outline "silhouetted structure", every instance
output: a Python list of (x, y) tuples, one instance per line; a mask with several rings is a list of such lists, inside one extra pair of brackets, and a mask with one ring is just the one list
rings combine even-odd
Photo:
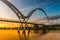
[[(26, 36), (25, 31), (26, 31), (26, 27), (28, 27), (27, 24), (28, 21), (32, 14), (37, 10), (38, 10), (42, 11), (45, 15), (47, 19), (49, 20), (47, 15), (45, 11), (41, 8), (37, 8), (28, 13), (28, 15), (26, 16), (23, 15), (13, 4), (6, 0), (0, 0), (3, 2), (10, 8), (11, 8), (14, 13), (16, 14), (20, 21), (21, 23), (22, 21), (21, 19), (23, 19), (23, 22), (25, 22), (25, 27), (22, 26), (23, 24), (22, 22), (21, 25), (22, 29), (23, 27), (23, 34), (25, 38), (25, 40), (26, 40)], [(35, 32), (37, 31), (38, 33), (37, 27), (38, 29), (38, 25), (36, 23), (34, 26), (35, 29), (36, 27)], [(45, 30), (45, 26), (43, 24), (43, 31), (42, 29), (43, 33), (47, 32)], [(20, 34), (20, 28), (18, 28), (18, 35), (21, 35)], [(28, 31), (28, 37), (30, 33), (30, 28)], [(19, 36), (19, 40), (20, 40), (20, 36)], [(7, 21), (6, 19), (5, 21)], [(27, 19), (27, 20), (26, 21), (26, 19)], [(12, 22), (13, 22), (13, 21), (12, 20)], [(48, 21), (48, 22), (49, 22), (50, 21)], [(32, 27), (32, 29), (33, 29), (33, 28)]]
[(35, 27), (34, 33), (39, 33), (37, 29), (38, 27), (38, 25), (36, 24), (34, 24), (34, 29)]

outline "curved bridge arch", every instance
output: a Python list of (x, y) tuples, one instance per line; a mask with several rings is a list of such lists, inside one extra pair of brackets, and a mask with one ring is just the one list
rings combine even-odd
[(9, 7), (12, 9), (19, 19), (20, 21), (20, 18), (26, 19), (27, 17), (29, 19), (32, 14), (37, 10), (41, 10), (46, 16), (48, 20), (48, 17), (45, 11), (41, 8), (37, 8), (33, 10), (29, 13), (28, 14), (27, 16), (24, 16), (15, 6), (8, 1), (6, 0), (0, 0), (3, 2)]
[(32, 16), (32, 13), (33, 15), (35, 11), (40, 10), (41, 11), (47, 16), (46, 12), (41, 8), (37, 8), (35, 9), (30, 12), (29, 13), (26, 17), (28, 17)]
[(29, 18), (33, 15), (31, 14), (34, 14), (35, 11), (39, 10), (43, 12), (48, 20), (49, 23), (49, 19), (45, 11), (41, 8), (37, 8), (33, 10), (25, 17)]
[(25, 16), (16, 8), (13, 4), (6, 0), (0, 0), (3, 2), (11, 9), (12, 9), (12, 11), (16, 14), (20, 21), (20, 18), (24, 18)]

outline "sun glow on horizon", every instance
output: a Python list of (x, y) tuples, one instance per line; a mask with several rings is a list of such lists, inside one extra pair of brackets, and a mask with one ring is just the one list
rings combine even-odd
[(20, 23), (16, 23), (8, 22), (1, 22), (0, 20), (0, 27), (19, 27), (20, 25)]
[[(17, 23), (9, 22), (4, 22), (0, 21), (0, 27), (6, 27), (4, 28), (12, 27), (10, 28), (16, 27), (20, 27), (21, 25), (21, 23)], [(28, 26), (29, 27), (33, 27), (35, 25), (31, 24), (27, 24)], [(25, 27), (25, 23), (23, 23), (23, 27)]]

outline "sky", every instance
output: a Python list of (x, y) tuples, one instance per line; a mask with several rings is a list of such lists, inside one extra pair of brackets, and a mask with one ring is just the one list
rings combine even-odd
[(28, 11), (26, 13), (32, 10), (33, 9), (37, 8), (38, 7), (44, 9), (48, 15), (58, 15), (60, 12), (60, 7), (59, 9), (60, 5), (60, 0), (19, 0), (13, 1), (15, 0), (8, 0), (11, 1), (19, 10), (23, 11), (21, 12)]
[[(32, 10), (36, 8), (40, 8), (44, 9), (48, 16), (51, 16), (60, 15), (60, 0), (7, 0), (17, 7), (17, 10), (18, 8), (20, 12), (23, 12), (21, 13), (25, 15), (25, 16)], [(0, 17), (4, 18), (4, 17), (12, 19), (19, 19), (17, 17), (11, 9), (5, 4), (1, 1), (0, 2), (0, 15), (1, 13)], [(42, 14), (42, 17), (45, 16), (41, 11), (36, 11), (35, 14), (33, 14), (31, 18), (35, 18), (34, 17), (38, 19)]]

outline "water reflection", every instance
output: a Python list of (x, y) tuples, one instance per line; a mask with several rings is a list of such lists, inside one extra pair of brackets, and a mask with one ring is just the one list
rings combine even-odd
[[(32, 29), (28, 38), (28, 30), (25, 31), (25, 35), (23, 34), (23, 30), (20, 30), (20, 35), (18, 35), (17, 30), (0, 30), (0, 38), (1, 40), (18, 40), (18, 36), (20, 36), (20, 40), (28, 40), (30, 36), (34, 35), (34, 31)], [(24, 37), (25, 36), (25, 37)], [(25, 38), (26, 37), (26, 38)]]
[[(51, 40), (55, 40), (53, 39), (58, 40), (56, 39), (60, 40), (60, 30), (55, 31), (51, 31), (48, 33), (42, 36), (41, 36), (38, 34), (34, 34), (34, 31), (32, 29), (29, 36), (29, 40), (48, 40), (46, 39)], [(0, 30), (0, 40), (18, 40), (18, 35), (17, 30)], [(24, 37), (22, 37), (22, 31), (21, 29), (20, 34), (21, 34), (20, 39), (23, 40), (24, 40)], [(26, 34), (27, 40), (28, 40), (27, 32), (28, 32), (26, 29)]]

